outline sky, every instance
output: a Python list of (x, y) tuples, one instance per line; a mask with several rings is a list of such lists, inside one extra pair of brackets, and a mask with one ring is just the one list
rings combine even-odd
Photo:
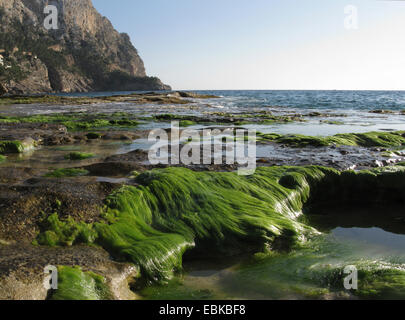
[[(93, 0), (94, 5), (102, 15), (107, 16), (118, 31), (128, 33), (144, 61), (148, 75), (156, 76), (177, 90), (283, 90), (288, 89), (317, 90), (405, 90), (405, 1), (350, 0), (141, 0)], [(347, 6), (354, 6), (357, 11), (357, 20), (352, 11), (344, 13)]]

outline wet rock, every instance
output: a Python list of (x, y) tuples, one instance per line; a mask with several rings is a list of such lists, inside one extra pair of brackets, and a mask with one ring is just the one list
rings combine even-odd
[(67, 144), (73, 142), (73, 138), (67, 131), (66, 127), (60, 125), (39, 123), (0, 123), (0, 140), (17, 141), (22, 141), (28, 146), (32, 147), (36, 144), (43, 144), (54, 145)]
[(137, 162), (123, 161), (116, 161), (112, 162), (104, 162), (92, 164), (83, 168), (88, 171), (93, 175), (104, 177), (109, 177), (126, 176), (130, 174), (133, 170), (140, 171), (146, 171), (145, 166)]
[(148, 151), (138, 149), (131, 152), (123, 154), (115, 155), (106, 158), (105, 161), (108, 162), (113, 162), (117, 161), (122, 162), (140, 162), (147, 161), (148, 159)]
[(89, 177), (79, 177), (77, 178), (37, 178), (29, 180), (25, 184), (12, 186), (4, 185), (0, 185), (0, 239), (7, 240), (30, 243), (34, 240), (41, 229), (41, 224), (46, 217), (56, 212), (63, 219), (70, 217), (77, 221), (83, 221), (89, 223), (97, 222), (101, 217), (101, 209), (106, 196), (112, 192), (118, 185), (105, 182), (97, 182), (95, 178)]
[(19, 167), (0, 167), (0, 183), (7, 184), (14, 184), (20, 182), (22, 182), (36, 175), (40, 175), (46, 173), (44, 172), (46, 171), (33, 168)]
[(93, 247), (82, 246), (78, 246), (67, 248), (60, 248), (38, 247), (30, 245), (14, 244), (16, 245), (0, 245), (0, 300), (44, 300), (49, 296), (49, 292), (44, 288), (43, 283), (45, 277), (44, 268), (49, 265), (58, 266), (79, 266), (84, 270), (94, 272), (106, 278), (108, 287), (113, 296), (113, 299), (120, 300), (134, 299), (137, 297), (129, 290), (129, 283), (140, 273), (133, 265), (120, 263), (112, 261), (108, 253), (101, 249)]
[(313, 147), (293, 148), (276, 144), (258, 144), (257, 149), (258, 159), (259, 157), (258, 166), (277, 165), (316, 165), (332, 167), (339, 170), (346, 170), (355, 167), (360, 167), (363, 169), (388, 166), (401, 161), (404, 157), (398, 156), (389, 162), (381, 155), (380, 148), (371, 148), (348, 146), (342, 146), (335, 149), (331, 147)]
[(109, 140), (134, 140), (139, 138), (139, 137), (136, 133), (127, 131), (120, 131), (114, 132), (113, 130), (102, 135), (102, 139)]
[(394, 114), (395, 112), (390, 110), (386, 110), (378, 109), (380, 110), (375, 110), (369, 111), (369, 113), (378, 114)]

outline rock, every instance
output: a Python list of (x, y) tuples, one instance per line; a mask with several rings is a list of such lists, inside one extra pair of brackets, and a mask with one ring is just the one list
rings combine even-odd
[(391, 114), (396, 113), (390, 110), (371, 110), (373, 111), (369, 111), (369, 113), (380, 114)]
[(132, 132), (127, 131), (117, 132), (112, 131), (105, 133), (102, 137), (102, 139), (107, 140), (133, 140), (138, 138), (140, 137), (136, 134)]
[[(93, 177), (59, 178), (45, 178), (39, 177), (29, 179), (18, 185), (0, 185), (0, 239), (8, 241), (13, 240), (19, 243), (31, 243), (37, 236), (43, 221), (44, 216), (51, 215), (57, 211), (62, 220), (69, 217), (78, 221), (82, 221), (89, 223), (98, 222), (101, 218), (101, 211), (105, 199), (118, 185), (105, 182), (99, 182)], [(0, 179), (2, 174), (7, 175), (7, 171), (17, 170), (10, 168), (5, 168), (0, 171)], [(21, 172), (27, 176), (32, 172), (27, 169)]]
[(212, 95), (203, 95), (191, 92), (176, 91), (173, 95), (179, 96), (183, 98), (197, 98), (201, 99), (212, 98), (218, 98), (218, 96)]
[[(73, 92), (119, 90), (171, 90), (156, 77), (147, 77), (143, 61), (132, 44), (128, 35), (115, 30), (110, 21), (98, 13), (92, 4), (91, 0), (81, 0), (59, 1), (55, 2), (60, 12), (58, 21), (59, 29), (49, 33), (43, 26), (44, 10), (49, 0), (38, 0), (34, 2), (22, 0), (0, 0), (0, 6), (4, 11), (0, 24), (0, 32), (4, 34), (13, 34), (16, 43), (34, 43), (38, 42), (52, 44), (46, 48), (42, 46), (17, 47), (17, 51), (6, 52), (10, 58), (11, 64), (22, 71), (17, 74), (10, 74), (11, 80), (4, 85), (7, 91), (14, 93), (31, 93), (55, 91), (60, 92)], [(46, 59), (40, 57), (53, 57)]]
[(67, 131), (65, 126), (53, 124), (33, 123), (0, 123), (0, 140), (9, 141), (23, 141), (24, 149), (27, 150), (32, 149), (34, 146), (42, 144), (47, 145), (54, 145), (69, 144), (74, 142), (73, 137)]
[(7, 93), (8, 91), (2, 83), (0, 83), (0, 96), (1, 96)]
[(0, 300), (46, 300), (49, 294), (43, 285), (45, 275), (44, 268), (49, 265), (60, 266), (78, 266), (86, 270), (91, 271), (104, 277), (108, 288), (112, 295), (112, 299), (117, 300), (131, 300), (136, 299), (136, 295), (130, 291), (129, 284), (135, 277), (139, 276), (139, 270), (131, 264), (121, 263), (112, 261), (110, 255), (105, 251), (99, 248), (83, 246), (78, 246), (67, 248), (58, 248), (40, 247), (24, 244), (0, 245)]

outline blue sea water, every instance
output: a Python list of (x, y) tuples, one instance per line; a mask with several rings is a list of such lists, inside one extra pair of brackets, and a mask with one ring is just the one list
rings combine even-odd
[(236, 106), (262, 106), (267, 105), (289, 107), (307, 109), (341, 109), (374, 110), (382, 109), (393, 110), (405, 110), (405, 91), (301, 91), (293, 90), (279, 91), (268, 90), (270, 91), (205, 91), (201, 93), (208, 93), (222, 96), (228, 101)]
[[(392, 110), (405, 110), (405, 91), (345, 91), (287, 90), (223, 90), (201, 91), (195, 90), (196, 93), (217, 95), (222, 97), (221, 101), (228, 106), (244, 107), (276, 106), (309, 109), (344, 109), (367, 110), (377, 110), (381, 109)], [(96, 97), (112, 95), (116, 95), (132, 93), (127, 91), (123, 92), (99, 92), (83, 93), (61, 94), (67, 96), (81, 96)]]

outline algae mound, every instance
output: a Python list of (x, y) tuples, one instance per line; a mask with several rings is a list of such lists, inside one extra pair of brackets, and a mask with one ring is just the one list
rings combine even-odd
[(94, 157), (94, 154), (90, 153), (74, 152), (72, 152), (65, 156), (65, 159), (75, 161), (88, 159)]
[(397, 132), (374, 132), (360, 133), (338, 134), (333, 136), (321, 137), (317, 137), (294, 134), (289, 135), (271, 134), (267, 134), (259, 133), (258, 135), (260, 140), (265, 141), (273, 141), (280, 144), (285, 144), (290, 146), (299, 148), (300, 147), (312, 146), (317, 147), (336, 145), (358, 146), (365, 147), (397, 147), (405, 145), (405, 131), (399, 131)]
[(18, 141), (0, 141), (0, 154), (18, 153), (22, 153), (24, 150), (24, 146), (22, 142)]
[(182, 268), (182, 257), (185, 251), (192, 248), (191, 253), (202, 253), (206, 256), (215, 255), (230, 255), (271, 250), (286, 251), (301, 243), (306, 239), (319, 234), (316, 230), (296, 220), (305, 207), (322, 203), (349, 203), (353, 202), (370, 204), (370, 199), (377, 203), (396, 201), (402, 204), (405, 197), (405, 168), (397, 167), (359, 172), (350, 171), (341, 173), (332, 169), (312, 166), (310, 167), (275, 167), (259, 168), (253, 176), (245, 177), (232, 173), (195, 172), (184, 168), (157, 169), (143, 173), (136, 178), (137, 187), (125, 186), (110, 195), (107, 201), (103, 222), (92, 224), (77, 223), (73, 221), (60, 221), (57, 215), (51, 216), (47, 228), (37, 239), (38, 243), (44, 245), (69, 245), (81, 243), (94, 243), (100, 245), (117, 259), (131, 262), (139, 266), (143, 277), (151, 281), (159, 281), (171, 278), (174, 272)]
[[(118, 112), (109, 114), (89, 114), (81, 112), (74, 113), (67, 113), (45, 114), (26, 116), (0, 116), (0, 123), (43, 123), (61, 125), (65, 126), (69, 131), (77, 131), (93, 129), (100, 129), (112, 127), (129, 128), (135, 127), (139, 125), (139, 122), (135, 116), (131, 114)], [(94, 134), (89, 138), (90, 139), (94, 139)]]
[(101, 276), (92, 272), (84, 272), (78, 267), (58, 266), (58, 288), (50, 297), (51, 300), (109, 300), (112, 296), (106, 284), (106, 280)]

